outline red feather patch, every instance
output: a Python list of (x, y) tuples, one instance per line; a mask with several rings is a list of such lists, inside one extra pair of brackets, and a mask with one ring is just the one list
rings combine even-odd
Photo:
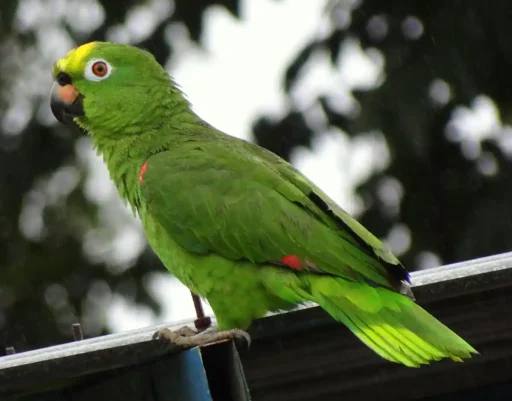
[(288, 255), (280, 259), (280, 262), (289, 267), (296, 270), (300, 270), (303, 268), (303, 264), (301, 260), (298, 256), (294, 255)]
[(146, 171), (147, 167), (147, 161), (142, 164), (142, 165), (139, 172), (139, 176), (138, 178), (139, 184), (142, 184), (143, 180), (143, 177)]

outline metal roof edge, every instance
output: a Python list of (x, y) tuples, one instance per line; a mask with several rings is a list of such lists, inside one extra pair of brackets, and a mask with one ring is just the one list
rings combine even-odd
[[(170, 344), (166, 345), (159, 341), (152, 340), (153, 333), (165, 327), (176, 328), (186, 324), (193, 326), (193, 319), (169, 324), (160, 324), (126, 332), (113, 334), (49, 347), (7, 356), (0, 357), (0, 389), (3, 381), (7, 380), (10, 372), (26, 369), (30, 365), (45, 365), (45, 363), (65, 368), (66, 363), (59, 363), (65, 360), (80, 360), (82, 368), (101, 354), (103, 362), (93, 367), (94, 371), (132, 364), (178, 350)], [(492, 256), (458, 263), (412, 273), (412, 280), (415, 293), (420, 295), (420, 301), (457, 296), (457, 294), (487, 290), (512, 284), (512, 252)], [(251, 327), (250, 332), (254, 339), (270, 337), (287, 332), (310, 328), (318, 324), (332, 323), (332, 319), (317, 307), (304, 307), (301, 309), (274, 315), (255, 321)], [(110, 362), (105, 360), (111, 358)]]

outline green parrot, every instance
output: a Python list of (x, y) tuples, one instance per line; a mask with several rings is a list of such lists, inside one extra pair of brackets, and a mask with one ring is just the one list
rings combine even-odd
[(337, 321), (343, 323), (365, 344), (385, 359), (414, 368), (446, 357), (459, 362), (478, 351), (415, 303), (409, 286), (410, 276), (394, 255), (375, 237), (294, 167), (276, 155), (258, 146), (220, 132), (199, 117), (175, 82), (149, 52), (131, 46), (104, 42), (91, 42), (72, 50), (54, 64), (51, 108), (57, 119), (65, 123), (75, 123), (89, 134), (94, 147), (103, 158), (120, 195), (140, 217), (149, 243), (168, 270), (192, 291), (208, 301), (215, 313), (218, 329), (189, 333), (189, 339), (168, 330), (158, 334), (174, 342), (192, 346), (207, 341), (243, 336), (253, 320), (263, 317), (270, 311), (289, 310), (304, 302), (315, 302)]

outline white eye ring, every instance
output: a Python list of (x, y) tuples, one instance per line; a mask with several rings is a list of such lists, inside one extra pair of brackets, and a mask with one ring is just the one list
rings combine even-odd
[(102, 59), (92, 59), (86, 64), (84, 75), (86, 79), (90, 81), (95, 82), (101, 81), (109, 77), (112, 71), (112, 66), (106, 60)]

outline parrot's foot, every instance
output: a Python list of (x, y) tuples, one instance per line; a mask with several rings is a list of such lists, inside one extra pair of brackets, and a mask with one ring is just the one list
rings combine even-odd
[(199, 333), (188, 326), (184, 326), (174, 331), (167, 328), (162, 329), (158, 331), (153, 335), (153, 339), (164, 339), (178, 346), (185, 348), (189, 348), (211, 344), (227, 340), (233, 340), (238, 347), (245, 347), (249, 348), (251, 341), (249, 334), (242, 330), (236, 329), (227, 330), (223, 331), (219, 331), (217, 327), (211, 327)]

